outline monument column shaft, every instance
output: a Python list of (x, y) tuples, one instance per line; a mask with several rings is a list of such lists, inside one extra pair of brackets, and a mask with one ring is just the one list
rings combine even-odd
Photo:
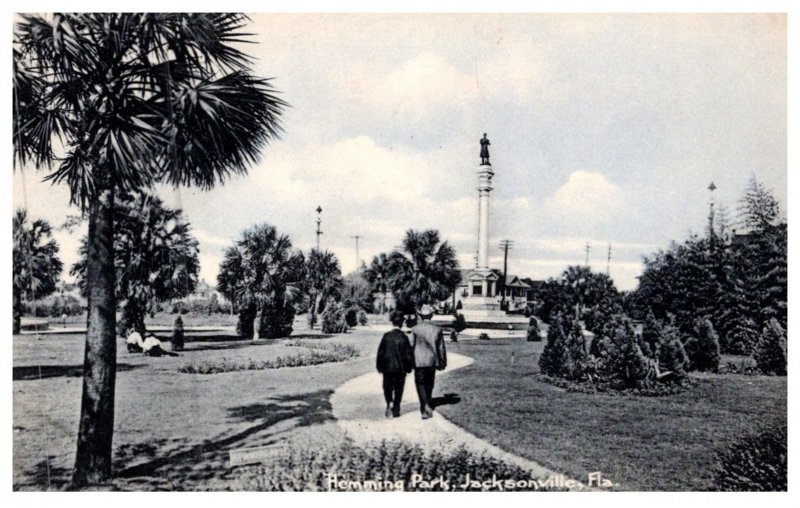
[(489, 266), (488, 258), (489, 248), (489, 200), (490, 198), (488, 189), (479, 189), (479, 227), (478, 250), (478, 269), (484, 270), (488, 270)]
[(489, 217), (490, 195), (492, 188), (492, 180), (494, 173), (491, 164), (481, 164), (477, 172), (478, 179), (479, 203), (478, 253), (478, 270), (485, 272), (489, 272)]

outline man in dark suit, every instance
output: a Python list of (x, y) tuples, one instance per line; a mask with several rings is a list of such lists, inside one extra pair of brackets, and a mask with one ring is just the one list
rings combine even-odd
[(413, 328), (411, 332), (415, 366), (415, 382), (420, 404), (422, 419), (432, 418), (432, 393), (434, 385), (436, 370), (443, 370), (446, 366), (447, 361), (445, 345), (442, 330), (431, 322), (434, 311), (429, 305), (424, 305), (418, 312), (421, 319), (420, 323)]
[(400, 406), (404, 389), (406, 374), (410, 373), (413, 368), (413, 350), (406, 334), (400, 330), (405, 318), (402, 311), (394, 311), (390, 317), (393, 328), (383, 336), (379, 346), (376, 363), (377, 371), (383, 374), (383, 387), (386, 404), (386, 417), (398, 417), (400, 413)]

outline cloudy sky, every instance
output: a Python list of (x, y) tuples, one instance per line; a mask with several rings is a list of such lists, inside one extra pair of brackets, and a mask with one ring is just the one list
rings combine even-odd
[[(304, 251), (313, 246), (317, 205), (324, 209), (322, 246), (336, 253), (346, 273), (356, 267), (354, 235), (361, 235), (360, 256), (364, 261), (399, 244), (406, 230), (435, 228), (456, 247), (463, 267), (473, 266), (477, 240), (477, 196), (475, 171), (479, 162), (479, 137), (488, 132), (495, 177), (490, 223), (491, 265), (502, 268), (499, 240), (514, 240), (508, 271), (537, 279), (558, 275), (568, 264), (584, 263), (586, 242), (590, 243), (591, 268), (605, 272), (608, 244), (612, 245), (611, 275), (622, 290), (635, 288), (643, 256), (705, 228), (710, 182), (716, 183), (715, 199), (732, 212), (752, 174), (772, 188), (785, 208), (787, 191), (786, 76), (786, 18), (782, 15), (670, 14), (581, 15), (509, 14), (341, 15), (253, 14), (251, 54), (257, 57), (257, 74), (270, 78), (292, 107), (283, 116), (284, 135), (265, 150), (261, 164), (213, 191), (160, 189), (167, 203), (184, 208), (200, 243), (201, 277), (214, 284), (223, 248), (232, 243), (242, 230), (258, 222), (273, 223)], [(43, 174), (30, 170), (14, 173), (15, 206), (27, 205), (34, 217), (44, 217), (58, 226), (69, 213), (67, 190), (41, 183)], [(82, 230), (57, 232), (65, 264), (73, 263)]]

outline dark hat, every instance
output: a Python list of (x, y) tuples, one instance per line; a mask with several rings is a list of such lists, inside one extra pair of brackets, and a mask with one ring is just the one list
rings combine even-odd
[(393, 325), (400, 326), (404, 323), (405, 319), (405, 315), (402, 311), (396, 310), (390, 314), (390, 320)]

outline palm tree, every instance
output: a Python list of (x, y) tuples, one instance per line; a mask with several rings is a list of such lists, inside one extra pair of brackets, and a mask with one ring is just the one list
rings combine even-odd
[(595, 305), (604, 300), (618, 298), (619, 294), (612, 281), (606, 274), (592, 272), (588, 266), (576, 266), (568, 267), (562, 274), (560, 278), (560, 284), (565, 294), (575, 308), (575, 319), (580, 320), (583, 308)]
[(340, 266), (338, 260), (334, 254), (328, 251), (321, 251), (313, 248), (305, 261), (303, 288), (309, 299), (309, 325), (312, 329), (317, 320), (317, 316), (321, 309), (321, 305), (330, 298), (339, 298), (343, 283)]
[(385, 252), (374, 256), (369, 267), (364, 272), (364, 276), (370, 284), (373, 291), (381, 292), (382, 298), (380, 312), (383, 313), (386, 311), (386, 296), (389, 289), (389, 263), (390, 259)]
[(448, 298), (457, 287), (460, 281), (460, 272), (455, 250), (445, 241), (441, 241), (437, 230), (420, 231), (408, 230), (402, 245), (402, 252), (396, 251), (391, 254), (389, 262), (389, 283), (397, 302), (397, 306), (409, 314), (426, 304), (435, 304)]
[(244, 174), (279, 130), (278, 118), (286, 104), (275, 96), (269, 81), (253, 76), (248, 69), (250, 60), (235, 44), (242, 42), (247, 17), (237, 14), (173, 14), (86, 13), (80, 14), (24, 15), (15, 27), (13, 79), (13, 137), (15, 162), (52, 169), (47, 179), (70, 186), (71, 201), (89, 216), (86, 277), (89, 310), (85, 352), (83, 388), (73, 487), (102, 483), (111, 476), (116, 358), (115, 327), (114, 197), (117, 193), (146, 188), (160, 181), (209, 189), (233, 174)]
[[(183, 218), (181, 211), (164, 207), (162, 200), (149, 194), (141, 193), (118, 195), (115, 204), (114, 252), (116, 271), (116, 299), (123, 313), (117, 329), (126, 330), (132, 327), (142, 334), (146, 332), (144, 321), (147, 311), (157, 303), (187, 296), (196, 288), (199, 268), (198, 242), (191, 234), (191, 227)], [(72, 266), (71, 273), (85, 294), (86, 289), (87, 241), (84, 237), (80, 251), (81, 260)]]
[(218, 290), (231, 301), (235, 302), (239, 311), (239, 331), (242, 336), (252, 339), (254, 335), (254, 320), (259, 309), (262, 316), (259, 336), (263, 338), (275, 338), (291, 334), (291, 324), (294, 314), (291, 304), (299, 295), (303, 276), (304, 258), (301, 252), (294, 250), (288, 235), (279, 235), (274, 225), (260, 224), (243, 232), (242, 237), (234, 246), (227, 249), (218, 276)]
[(57, 256), (59, 248), (56, 242), (52, 237), (52, 228), (48, 222), (42, 219), (36, 220), (28, 227), (27, 211), (23, 209), (17, 209), (13, 220), (13, 334), (20, 334), (21, 316), (23, 311), (22, 300), (24, 294), (28, 294), (28, 300), (40, 299), (54, 292), (62, 269), (62, 263)]

